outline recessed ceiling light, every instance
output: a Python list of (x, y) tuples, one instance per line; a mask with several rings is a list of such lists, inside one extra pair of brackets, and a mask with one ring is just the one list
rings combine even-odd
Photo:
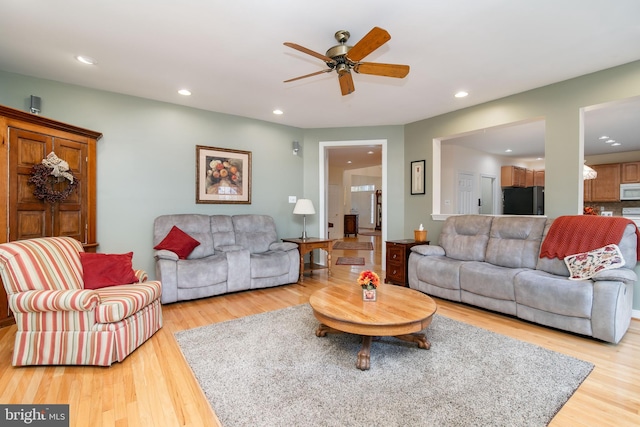
[(283, 111), (279, 109), (275, 109), (274, 111), (273, 109), (273, 114), (278, 115), (282, 115), (283, 113)]
[(367, 154), (371, 154), (370, 155), (375, 153), (373, 152), (375, 151), (368, 151)]
[(352, 161), (350, 160), (346, 162), (349, 164), (352, 164)]
[(613, 139), (609, 139), (605, 141), (605, 143), (610, 144), (617, 142)]
[(618, 146), (622, 145), (622, 143), (616, 142), (615, 142), (610, 145), (614, 146)]
[(512, 149), (506, 149), (505, 152), (509, 153), (513, 151)]
[(457, 98), (463, 98), (467, 96), (468, 96), (468, 92), (464, 91), (460, 91), (453, 95)]
[(188, 96), (190, 96), (192, 94), (189, 90), (185, 89), (182, 89), (177, 92), (181, 95)]
[(604, 140), (609, 139), (609, 136), (604, 135), (598, 138), (601, 140)]
[(82, 55), (77, 55), (75, 58), (80, 62), (87, 65), (93, 65), (97, 64), (97, 60), (88, 56)]

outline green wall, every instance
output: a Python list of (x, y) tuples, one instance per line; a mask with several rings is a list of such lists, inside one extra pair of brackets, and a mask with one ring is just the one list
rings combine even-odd
[[(414, 160), (427, 159), (427, 171), (439, 171), (438, 165), (434, 165), (433, 140), (448, 136), (520, 121), (541, 118), (546, 121), (545, 148), (545, 213), (551, 218), (563, 215), (581, 214), (583, 203), (583, 183), (581, 176), (583, 157), (581, 118), (581, 108), (631, 97), (640, 96), (640, 61), (576, 78), (443, 115), (405, 125), (405, 165)], [(426, 184), (427, 194), (423, 196), (405, 196), (404, 234), (410, 235), (415, 224), (424, 223), (433, 241), (440, 233), (443, 221), (432, 218), (434, 208), (432, 200), (434, 178), (433, 173), (427, 173)], [(640, 309), (640, 285), (636, 284), (634, 296), (634, 309)]]
[[(301, 129), (229, 115), (215, 113), (181, 106), (0, 72), (0, 104), (27, 111), (29, 95), (42, 97), (42, 115), (103, 133), (97, 149), (97, 208), (99, 252), (108, 253), (134, 252), (134, 267), (146, 270), (151, 277), (155, 276), (152, 235), (153, 219), (159, 215), (177, 213), (227, 214), (257, 213), (273, 215), (280, 237), (299, 235), (303, 220), (292, 215), (293, 205), (288, 203), (288, 195), (303, 196), (303, 159), (292, 154), (292, 141), (304, 139)], [(252, 204), (195, 204), (195, 145), (240, 149), (252, 152)]]
[[(25, 111), (29, 109), (29, 97), (33, 94), (42, 98), (42, 115), (57, 120), (104, 133), (98, 144), (98, 229), (99, 251), (105, 253), (134, 252), (134, 267), (147, 270), (151, 278), (155, 276), (152, 242), (152, 227), (154, 218), (161, 214), (182, 213), (222, 214), (251, 213), (267, 214), (274, 217), (280, 237), (299, 236), (303, 220), (292, 214), (293, 205), (288, 203), (288, 195), (312, 199), (316, 207), (320, 198), (318, 177), (320, 141), (388, 139), (388, 170), (403, 171), (404, 143), (403, 126), (391, 126), (336, 129), (319, 129), (305, 130), (237, 116), (228, 115), (24, 76), (0, 71), (0, 104)], [(195, 145), (238, 149), (252, 152), (252, 201), (251, 205), (195, 204)], [(402, 238), (403, 191), (395, 191), (390, 196), (389, 237)], [(309, 235), (318, 235), (318, 214), (306, 219)], [(402, 172), (389, 177), (390, 188), (399, 189), (403, 186)], [(294, 139), (302, 143), (301, 156), (293, 156), (291, 147)]]

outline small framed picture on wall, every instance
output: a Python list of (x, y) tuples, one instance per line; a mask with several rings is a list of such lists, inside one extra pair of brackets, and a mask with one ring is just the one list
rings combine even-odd
[(411, 195), (425, 194), (425, 160), (421, 160), (417, 161), (411, 161)]

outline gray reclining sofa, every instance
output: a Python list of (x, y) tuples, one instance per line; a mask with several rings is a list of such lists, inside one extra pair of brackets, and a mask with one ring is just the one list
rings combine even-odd
[(637, 278), (633, 269), (636, 264), (637, 237), (635, 224), (627, 224), (620, 240), (617, 244), (625, 260), (624, 267), (597, 272), (593, 278), (579, 281), (569, 280), (569, 271), (562, 258), (539, 258), (541, 246), (554, 219), (540, 217), (522, 217), (470, 215), (450, 216), (445, 222), (439, 238), (439, 245), (421, 245), (412, 247), (408, 264), (409, 286), (432, 296), (465, 303), (514, 316), (529, 321), (613, 343), (618, 343), (630, 326), (633, 298), (633, 288)]
[(178, 214), (160, 216), (154, 220), (154, 247), (160, 243), (175, 225), (200, 243), (185, 259), (180, 259), (177, 254), (168, 250), (155, 250), (156, 279), (163, 283), (162, 304), (184, 300), (188, 300), (250, 289), (263, 288), (298, 282), (300, 260), (297, 244), (278, 241), (275, 223), (272, 217), (265, 215), (223, 215)]

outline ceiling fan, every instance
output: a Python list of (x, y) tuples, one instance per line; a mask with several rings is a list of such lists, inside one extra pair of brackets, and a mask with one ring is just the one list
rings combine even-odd
[(342, 95), (347, 95), (355, 91), (351, 70), (358, 73), (398, 78), (404, 78), (409, 72), (409, 65), (361, 62), (361, 60), (392, 38), (387, 31), (379, 27), (375, 27), (353, 46), (345, 45), (351, 34), (345, 30), (340, 30), (335, 33), (335, 38), (340, 44), (330, 48), (325, 55), (316, 52), (294, 43), (285, 42), (284, 45), (315, 57), (324, 61), (328, 67), (327, 69), (283, 81), (285, 83), (333, 71), (337, 72)]

